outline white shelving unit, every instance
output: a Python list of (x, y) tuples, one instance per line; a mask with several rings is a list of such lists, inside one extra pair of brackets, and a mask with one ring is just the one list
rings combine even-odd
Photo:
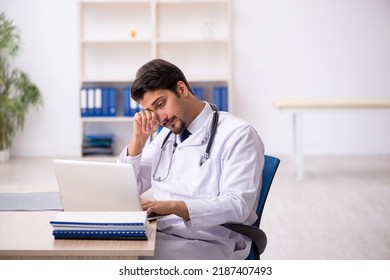
[(191, 86), (204, 88), (204, 99), (212, 102), (212, 88), (216, 86), (224, 86), (228, 88), (228, 110), (233, 111), (232, 97), (231, 32), (231, 4), (229, 0), (79, 0), (79, 47), (80, 87), (93, 86), (108, 86), (118, 88), (117, 117), (81, 117), (82, 133), (113, 133), (115, 137), (115, 154), (119, 153), (131, 136), (132, 124), (132, 118), (123, 116), (122, 105), (122, 88), (131, 84), (139, 67), (148, 61), (155, 58), (163, 58), (173, 63), (183, 70)]

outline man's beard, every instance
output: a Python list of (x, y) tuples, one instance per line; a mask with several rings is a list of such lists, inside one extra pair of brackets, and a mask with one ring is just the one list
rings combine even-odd
[(176, 117), (175, 116), (173, 120), (172, 118), (172, 125), (165, 126), (168, 128), (172, 131), (172, 133), (176, 134), (180, 134), (185, 130), (187, 126), (185, 122), (180, 119)]

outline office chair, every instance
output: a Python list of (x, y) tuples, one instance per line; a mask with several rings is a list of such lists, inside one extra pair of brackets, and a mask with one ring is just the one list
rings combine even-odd
[(257, 212), (258, 218), (252, 226), (247, 225), (239, 224), (228, 223), (223, 225), (227, 228), (234, 231), (246, 236), (252, 239), (252, 243), (250, 253), (246, 259), (249, 260), (254, 259), (259, 260), (261, 255), (264, 251), (266, 247), (267, 243), (267, 238), (265, 233), (259, 227), (264, 207), (271, 185), (276, 172), (280, 162), (280, 159), (270, 156), (266, 155), (264, 156), (265, 160), (262, 175), (262, 182), (260, 196), (256, 212)]

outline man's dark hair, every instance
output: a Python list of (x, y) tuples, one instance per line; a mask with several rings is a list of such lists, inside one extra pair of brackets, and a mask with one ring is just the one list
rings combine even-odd
[(145, 64), (138, 70), (136, 74), (136, 78), (132, 85), (131, 92), (131, 97), (136, 101), (143, 99), (144, 94), (149, 91), (162, 90), (169, 90), (173, 92), (178, 96), (180, 95), (177, 91), (177, 84), (180, 80), (185, 83), (191, 93), (194, 94), (186, 79), (182, 71), (176, 66), (164, 60), (160, 59), (155, 59), (150, 61)]

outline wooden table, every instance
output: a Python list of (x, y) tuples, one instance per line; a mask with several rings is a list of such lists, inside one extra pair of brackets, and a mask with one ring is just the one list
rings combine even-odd
[(156, 222), (151, 222), (152, 232), (148, 241), (128, 240), (56, 240), (52, 235), (52, 228), (49, 222), (56, 214), (56, 212), (42, 211), (31, 212), (17, 211), (13, 212), (0, 212), (0, 259), (136, 259), (140, 256), (150, 256), (154, 254), (156, 231)]
[[(148, 240), (68, 240), (54, 239), (52, 232), (52, 228), (49, 222), (59, 212), (55, 211), (0, 211), (0, 259), (54, 259), (58, 260), (65, 259), (138, 259), (139, 256), (154, 256), (156, 233), (156, 221), (151, 222), (151, 227), (152, 231)], [(34, 192), (58, 192), (58, 186), (30, 186), (6, 185), (0, 187), (0, 194), (9, 193), (19, 193), (24, 194)]]
[(340, 110), (363, 109), (377, 110), (380, 109), (390, 109), (390, 101), (307, 101), (299, 101), (283, 100), (274, 103), (274, 107), (282, 111), (286, 111), (292, 113), (293, 127), (293, 151), (296, 169), (297, 179), (302, 181), (303, 177), (303, 163), (302, 140), (302, 114), (309, 111), (330, 110)]

